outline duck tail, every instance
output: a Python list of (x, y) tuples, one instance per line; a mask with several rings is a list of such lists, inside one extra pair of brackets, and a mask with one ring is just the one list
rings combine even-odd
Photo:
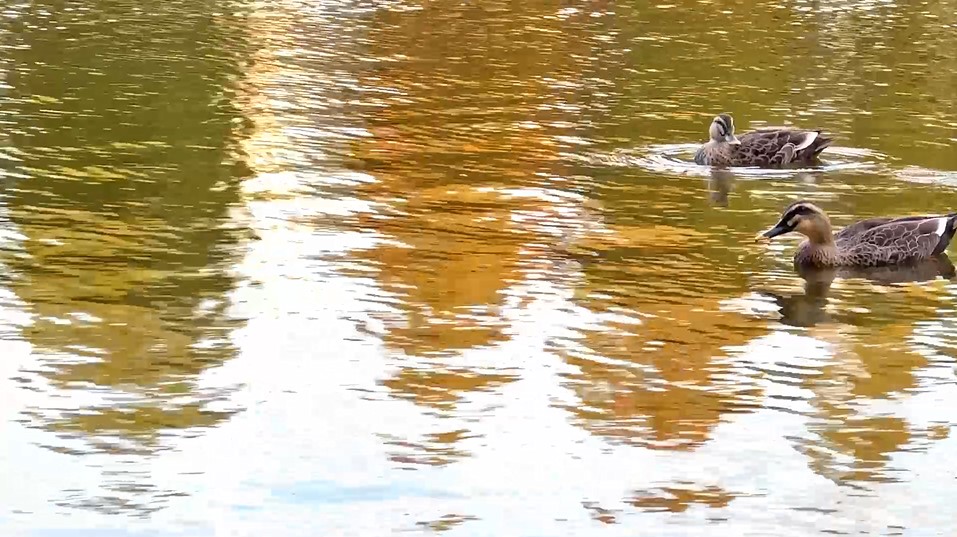
[(943, 216), (946, 220), (944, 227), (943, 232), (937, 245), (933, 252), (933, 255), (938, 255), (942, 253), (946, 250), (957, 231), (957, 212), (953, 212)]
[(821, 131), (815, 131), (819, 134), (815, 139), (812, 145), (812, 155), (815, 157), (819, 155), (822, 151), (832, 144), (833, 140), (834, 139), (824, 136)]

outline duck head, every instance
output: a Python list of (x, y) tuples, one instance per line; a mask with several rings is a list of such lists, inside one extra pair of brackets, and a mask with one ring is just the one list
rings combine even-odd
[(760, 242), (766, 242), (775, 237), (795, 231), (804, 235), (815, 242), (825, 242), (830, 238), (831, 232), (830, 222), (823, 210), (808, 201), (801, 200), (791, 204), (784, 210), (780, 219), (775, 226), (760, 234), (756, 239)]
[(734, 136), (734, 125), (732, 117), (728, 114), (724, 113), (715, 117), (712, 122), (709, 129), (709, 133), (712, 140), (718, 142), (724, 142), (735, 145), (740, 144), (740, 141)]

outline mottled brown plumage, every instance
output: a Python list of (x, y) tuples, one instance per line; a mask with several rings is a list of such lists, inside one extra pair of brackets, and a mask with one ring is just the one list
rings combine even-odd
[(760, 129), (735, 137), (733, 119), (729, 114), (720, 114), (714, 118), (709, 129), (710, 139), (696, 153), (694, 159), (697, 164), (716, 166), (740, 166), (779, 167), (794, 163), (813, 163), (821, 152), (832, 143), (831, 139), (821, 135), (820, 130), (804, 130), (784, 127)]
[(921, 262), (945, 251), (957, 229), (957, 212), (941, 216), (880, 217), (863, 220), (847, 226), (835, 234), (825, 213), (812, 203), (803, 200), (792, 203), (785, 209), (779, 222), (759, 237), (766, 239), (794, 231), (801, 233), (807, 237), (798, 248), (794, 257), (795, 264), (801, 266), (830, 267), (846, 266), (871, 267)]

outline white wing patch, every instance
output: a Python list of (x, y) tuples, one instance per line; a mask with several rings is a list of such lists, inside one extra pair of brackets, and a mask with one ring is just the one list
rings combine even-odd
[(949, 217), (941, 217), (936, 219), (938, 223), (937, 229), (934, 233), (939, 237), (943, 237), (946, 231), (949, 220)]
[(795, 152), (802, 150), (810, 146), (814, 141), (817, 138), (818, 134), (816, 131), (807, 131), (806, 133), (805, 140), (800, 144), (795, 147)]

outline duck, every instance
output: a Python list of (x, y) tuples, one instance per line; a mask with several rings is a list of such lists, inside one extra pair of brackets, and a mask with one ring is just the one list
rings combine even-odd
[(749, 132), (736, 137), (734, 133), (734, 123), (731, 114), (723, 113), (715, 116), (709, 128), (710, 140), (698, 149), (694, 157), (695, 163), (702, 165), (730, 167), (738, 166), (779, 167), (795, 163), (813, 164), (821, 152), (831, 144), (833, 140), (823, 135), (821, 130), (807, 130), (784, 127), (770, 127)]
[(762, 242), (769, 241), (775, 237), (796, 231), (806, 237), (794, 253), (794, 265), (800, 267), (871, 267), (914, 264), (942, 255), (949, 245), (957, 229), (957, 212), (944, 215), (926, 216), (875, 217), (855, 222), (834, 233), (829, 218), (821, 208), (807, 200), (800, 200), (792, 203), (785, 208), (779, 221), (773, 227), (758, 235), (757, 240)]

